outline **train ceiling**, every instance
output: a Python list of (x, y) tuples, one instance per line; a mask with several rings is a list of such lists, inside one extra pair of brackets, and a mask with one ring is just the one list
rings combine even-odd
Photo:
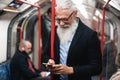
[[(21, 12), (27, 9), (30, 7), (30, 5), (24, 3), (17, 2), (15, 0), (0, 0), (0, 10), (4, 10), (4, 11), (10, 11), (10, 12)], [(44, 0), (25, 0), (25, 1), (28, 1), (29, 3), (33, 4), (37, 2), (44, 1)], [(23, 0), (24, 1), (24, 0)]]
[[(14, 12), (21, 12), (25, 10), (30, 7), (30, 5), (24, 4), (17, 8), (17, 9), (12, 7), (10, 10), (9, 7), (10, 6), (15, 4), (12, 4), (10, 5), (11, 2), (13, 2), (13, 0), (0, 0), (0, 12), (2, 10)], [(120, 0), (110, 0), (109, 4), (112, 6), (111, 11), (119, 17), (120, 15)], [(82, 2), (83, 4), (88, 3), (90, 3), (88, 5), (92, 6), (93, 8), (95, 4), (95, 0), (72, 0), (75, 4), (76, 2), (76, 5), (80, 6)], [(32, 3), (34, 3), (40, 1), (45, 1), (43, 0), (24, 0)], [(96, 0), (99, 1), (107, 2), (109, 0)], [(60, 0), (55, 1), (59, 3)], [(114, 10), (115, 8), (117, 10)], [(48, 0), (51, 1), (53, 0)], [(112, 9), (113, 7), (114, 9)], [(104, 4), (104, 3), (103, 2), (103, 4)], [(80, 8), (80, 10), (81, 10), (81, 9)]]
[[(113, 7), (120, 11), (120, 0), (110, 0), (109, 4)], [(106, 2), (109, 0), (104, 0)]]

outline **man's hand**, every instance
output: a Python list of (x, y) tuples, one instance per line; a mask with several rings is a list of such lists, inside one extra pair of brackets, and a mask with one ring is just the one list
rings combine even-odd
[(48, 62), (49, 65), (51, 65), (55, 64), (55, 61), (53, 59), (49, 59)]
[(69, 67), (63, 64), (55, 64), (51, 66), (53, 67), (50, 69), (48, 69), (52, 72), (50, 73), (57, 74), (62, 74), (67, 75), (75, 73), (73, 72), (73, 68), (71, 67)]
[(45, 69), (49, 69), (48, 70), (52, 68), (55, 63), (54, 60), (50, 59), (49, 59), (47, 63), (43, 63), (43, 65), (47, 68)]
[(43, 70), (40, 74), (41, 77), (46, 77), (50, 75), (50, 72), (44, 71)]

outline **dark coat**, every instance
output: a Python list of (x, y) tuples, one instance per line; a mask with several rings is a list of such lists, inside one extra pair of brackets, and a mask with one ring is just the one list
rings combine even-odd
[(39, 71), (37, 71), (35, 67), (34, 68), (33, 63), (32, 65), (36, 72), (32, 72), (28, 67), (28, 63), (27, 59), (29, 58), (28, 54), (24, 52), (21, 52), (17, 50), (11, 61), (10, 66), (10, 70), (11, 80), (30, 80), (32, 78), (38, 77), (39, 75)]
[(42, 32), (41, 30), (42, 34), (41, 32), (42, 36), (42, 49), (44, 50), (45, 47), (49, 37), (50, 30), (49, 29), (51, 28), (51, 24), (48, 23), (50, 22), (51, 23), (49, 19), (44, 15), (42, 15), (41, 18), (41, 28)]
[[(97, 33), (89, 28), (85, 25), (79, 20), (79, 22), (78, 27), (74, 36), (68, 52), (67, 63), (68, 66), (72, 66), (74, 71), (74, 74), (70, 75), (68, 75), (69, 80), (91, 80), (91, 76), (97, 75), (100, 74), (100, 73), (102, 69), (102, 62), (100, 46), (100, 42), (97, 36)], [(59, 53), (60, 53), (59, 49), (60, 41), (57, 34), (55, 34), (55, 38), (54, 53), (55, 59), (54, 59), (56, 64), (59, 64), (60, 62), (60, 57)], [(43, 53), (42, 60), (43, 62), (47, 62), (50, 57), (49, 58), (50, 54), (50, 42), (48, 42), (48, 46), (46, 48), (45, 52)], [(59, 80), (59, 75), (54, 75), (54, 80)]]

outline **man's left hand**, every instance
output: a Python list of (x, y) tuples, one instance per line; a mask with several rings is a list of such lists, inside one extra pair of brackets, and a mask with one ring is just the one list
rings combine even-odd
[(54, 74), (63, 74), (64, 75), (73, 74), (73, 68), (65, 65), (63, 64), (57, 64), (53, 65), (53, 68), (49, 70)]

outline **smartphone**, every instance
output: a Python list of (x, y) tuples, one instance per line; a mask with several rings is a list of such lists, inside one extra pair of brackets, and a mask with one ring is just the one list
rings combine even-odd
[(52, 65), (47, 63), (41, 63), (47, 68), (52, 68)]

